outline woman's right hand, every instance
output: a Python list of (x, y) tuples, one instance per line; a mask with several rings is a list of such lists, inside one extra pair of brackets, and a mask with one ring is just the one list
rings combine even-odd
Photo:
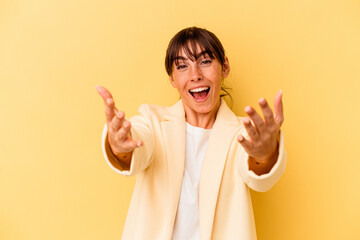
[(131, 126), (130, 122), (126, 120), (124, 112), (117, 110), (112, 96), (110, 92), (105, 88), (96, 84), (96, 89), (97, 91), (103, 99), (105, 104), (105, 111), (106, 119), (108, 130), (108, 141), (112, 151), (117, 158), (122, 161), (128, 162), (131, 160), (131, 156), (134, 149), (143, 145), (143, 142), (140, 140), (133, 140), (131, 134), (130, 130)]

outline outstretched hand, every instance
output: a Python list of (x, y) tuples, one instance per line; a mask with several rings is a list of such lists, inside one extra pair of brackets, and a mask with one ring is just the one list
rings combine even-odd
[(128, 158), (123, 154), (131, 153), (134, 149), (143, 145), (143, 142), (140, 140), (133, 140), (131, 134), (130, 130), (131, 126), (130, 122), (126, 120), (124, 112), (117, 110), (112, 96), (110, 92), (105, 88), (96, 84), (96, 89), (97, 91), (103, 99), (105, 104), (105, 111), (106, 119), (108, 130), (108, 138), (109, 144), (113, 153), (119, 158)]
[(248, 134), (248, 136), (239, 135), (237, 138), (239, 142), (244, 148), (249, 155), (251, 157), (259, 161), (265, 161), (269, 159), (277, 153), (278, 143), (277, 138), (282, 124), (284, 120), (283, 112), (282, 95), (281, 89), (275, 96), (274, 105), (274, 109), (275, 115), (264, 98), (261, 98), (258, 102), (262, 110), (264, 119), (250, 106), (245, 107), (245, 111), (249, 117), (245, 117), (243, 120), (244, 126)]

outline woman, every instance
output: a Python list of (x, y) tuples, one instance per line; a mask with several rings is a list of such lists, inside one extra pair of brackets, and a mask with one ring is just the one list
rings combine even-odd
[(229, 74), (230, 66), (222, 45), (214, 34), (204, 29), (192, 27), (184, 29), (175, 35), (169, 44), (166, 55), (165, 64), (172, 86), (178, 90), (181, 100), (171, 107), (166, 107), (151, 105), (142, 105), (139, 109), (139, 115), (127, 120), (124, 113), (116, 109), (111, 94), (104, 87), (96, 86), (97, 90), (105, 102), (107, 123), (103, 132), (103, 149), (106, 160), (115, 171), (126, 176), (137, 175), (136, 184), (127, 216), (122, 239), (256, 239), (256, 234), (251, 202), (249, 188), (259, 191), (267, 191), (279, 178), (285, 169), (286, 159), (282, 134), (280, 128), (283, 121), (282, 96), (281, 90), (275, 97), (275, 115), (264, 98), (260, 99), (259, 103), (264, 116), (264, 120), (250, 105), (244, 109), (249, 117), (237, 118), (221, 98), (223, 81)]

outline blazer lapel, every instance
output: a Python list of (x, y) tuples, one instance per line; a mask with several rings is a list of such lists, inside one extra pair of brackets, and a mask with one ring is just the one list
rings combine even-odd
[(211, 239), (211, 236), (216, 205), (223, 172), (229, 149), (234, 138), (240, 127), (240, 125), (235, 115), (227, 106), (224, 100), (222, 100), (212, 132), (209, 141), (203, 162), (199, 183), (199, 212), (200, 234), (200, 239)]
[(164, 116), (165, 120), (161, 124), (166, 152), (166, 156), (168, 160), (169, 197), (169, 208), (168, 235), (171, 237), (172, 232), (176, 215), (178, 204), (180, 197), (182, 183), (184, 171), (185, 159), (185, 115), (181, 99), (177, 104), (169, 108), (169, 114)]
[[(229, 109), (224, 100), (221, 100), (221, 104), (217, 116), (209, 141), (203, 162), (199, 183), (199, 203), (200, 233), (201, 239), (210, 239), (211, 235), (218, 194), (224, 168), (229, 148), (240, 127), (240, 125), (234, 113)], [(169, 239), (172, 233), (180, 196), (185, 164), (185, 115), (181, 99), (173, 106), (169, 108), (168, 114), (164, 116), (164, 120), (161, 124), (168, 163), (169, 193), (169, 219), (167, 228)]]

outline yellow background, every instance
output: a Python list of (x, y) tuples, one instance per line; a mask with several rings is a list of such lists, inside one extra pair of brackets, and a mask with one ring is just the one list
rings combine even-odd
[(103, 85), (112, 90), (117, 106), (129, 116), (136, 114), (138, 106), (143, 103), (170, 105), (177, 101), (178, 95), (169, 83), (164, 67), (165, 51), (170, 38), (182, 28), (194, 25), (212, 30), (223, 43), (231, 64), (231, 73), (226, 82), (232, 89), (234, 112), (242, 116), (245, 105), (256, 106), (259, 97), (266, 97), (271, 103), (278, 89), (283, 89), (285, 112), (284, 130), (288, 155), (287, 170), (280, 180), (268, 193), (252, 193), (258, 236), (259, 240), (318, 239), (359, 239), (360, 195), (359, 97), (360, 83), (360, 4), (359, 0), (233, 1), (157, 1), (33, 0), (0, 0), (0, 149), (0, 240), (85, 239), (120, 239), (135, 179), (120, 177), (105, 164), (100, 147), (100, 137), (105, 119), (103, 103), (94, 88), (95, 84)]

